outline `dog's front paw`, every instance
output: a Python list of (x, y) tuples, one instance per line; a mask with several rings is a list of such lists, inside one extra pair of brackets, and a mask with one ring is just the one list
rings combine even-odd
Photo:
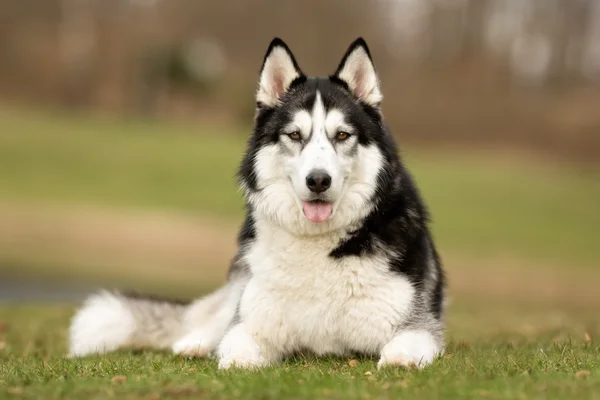
[(219, 364), (219, 369), (240, 368), (257, 368), (269, 365), (270, 362), (252, 336), (246, 332), (242, 324), (239, 324), (234, 327), (226, 334), (218, 348)]
[(425, 331), (416, 330), (414, 331), (404, 331), (395, 336), (381, 351), (381, 357), (378, 363), (378, 369), (387, 366), (398, 366), (408, 368), (415, 367), (419, 368), (431, 363), (434, 359), (441, 351), (440, 347), (433, 336), (429, 332)]
[(224, 357), (220, 358), (218, 366), (219, 369), (224, 369), (237, 368), (246, 369), (259, 368), (265, 366), (269, 364), (264, 358), (259, 355), (253, 354), (251, 351), (246, 354), (239, 354), (231, 355)]

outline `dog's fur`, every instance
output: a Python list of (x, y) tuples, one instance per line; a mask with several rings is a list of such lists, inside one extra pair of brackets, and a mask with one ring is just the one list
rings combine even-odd
[[(360, 37), (349, 48), (333, 76), (309, 77), (302, 72), (288, 47), (278, 38), (270, 44), (260, 74), (254, 130), (238, 174), (247, 203), (246, 218), (238, 238), (239, 250), (230, 268), (227, 284), (213, 293), (188, 305), (112, 292), (103, 292), (90, 297), (74, 317), (70, 331), (70, 352), (72, 356), (111, 351), (125, 346), (167, 348), (178, 354), (194, 356), (217, 355), (220, 367), (258, 367), (272, 364), (297, 351), (309, 351), (318, 355), (359, 353), (379, 356), (379, 365), (425, 366), (444, 350), (443, 323), (444, 276), (428, 227), (427, 211), (411, 177), (399, 158), (396, 146), (384, 123), (380, 107), (382, 93), (367, 45)], [(309, 176), (321, 177), (309, 184)]]

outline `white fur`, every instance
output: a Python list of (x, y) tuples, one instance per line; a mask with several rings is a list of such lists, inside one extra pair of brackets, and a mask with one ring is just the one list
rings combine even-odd
[(383, 349), (381, 353), (381, 357), (378, 363), (378, 368), (386, 366), (398, 366), (409, 367), (413, 365), (417, 367), (421, 367), (430, 363), (440, 354), (442, 350), (438, 345), (434, 337), (429, 332), (422, 330), (417, 330), (413, 331), (407, 331), (401, 332), (392, 339)]
[[(306, 185), (306, 178), (312, 172), (319, 170), (328, 174), (332, 180), (331, 186), (325, 194), (329, 200), (334, 201), (340, 197), (343, 187), (344, 179), (351, 171), (352, 157), (344, 156), (343, 152), (335, 149), (331, 138), (335, 136), (339, 128), (343, 123), (343, 118), (338, 110), (326, 111), (319, 92), (317, 91), (314, 105), (312, 111), (308, 135), (304, 132), (303, 137), (308, 137), (303, 148), (297, 143), (291, 148), (293, 156), (283, 158), (284, 167), (286, 172), (291, 178), (297, 197), (301, 200), (310, 200), (313, 194)], [(300, 111), (294, 119), (299, 129), (301, 125), (306, 130), (306, 111)], [(336, 147), (342, 148), (348, 144), (336, 143)], [(355, 137), (349, 140), (355, 141)]]
[(272, 221), (273, 223), (299, 235), (317, 235), (344, 228), (351, 228), (369, 214), (372, 209), (371, 198), (374, 192), (377, 175), (383, 161), (381, 153), (376, 146), (360, 147), (351, 167), (354, 172), (347, 177), (340, 198), (333, 202), (333, 213), (327, 221), (317, 224), (310, 222), (303, 214), (301, 201), (294, 189), (280, 154), (281, 151), (276, 144), (262, 148), (258, 153), (256, 159), (256, 170), (259, 177), (259, 185), (260, 191), (248, 193), (248, 198), (257, 214)]
[(346, 82), (349, 88), (354, 94), (358, 98), (367, 104), (374, 106), (379, 106), (383, 98), (380, 88), (378, 77), (372, 62), (364, 48), (358, 45), (347, 58), (342, 68), (338, 73), (338, 77)]
[[(263, 147), (257, 154), (255, 168), (257, 174), (259, 190), (246, 193), (258, 216), (266, 219), (290, 232), (300, 235), (317, 235), (345, 228), (351, 228), (372, 211), (371, 199), (375, 191), (377, 177), (383, 163), (383, 156), (376, 146), (358, 146), (356, 155), (345, 155), (342, 147), (336, 152), (328, 138), (336, 134), (339, 129), (347, 129), (341, 112), (334, 109), (323, 116), (322, 103), (318, 96), (311, 116), (310, 131), (303, 130), (303, 137), (312, 137), (303, 150), (298, 143), (295, 151), (284, 150), (277, 144)], [(324, 168), (332, 177), (332, 187), (327, 194), (329, 200), (333, 202), (333, 213), (327, 221), (317, 224), (310, 222), (303, 214), (301, 202), (310, 195), (305, 182), (306, 177), (311, 170), (316, 168)], [(308, 124), (306, 111), (297, 114), (294, 120), (298, 129), (305, 129)], [(350, 146), (350, 142), (341, 146)], [(348, 141), (357, 140), (351, 137)]]
[(74, 318), (70, 327), (70, 356), (75, 357), (84, 356), (89, 354), (109, 352), (130, 344), (136, 325), (135, 319), (129, 310), (118, 297), (109, 292), (102, 292), (89, 298)]
[(173, 353), (190, 357), (205, 357), (209, 355), (218, 343), (220, 339), (219, 332), (224, 333), (224, 327), (223, 329), (217, 324), (210, 324), (207, 326), (203, 326), (189, 333), (173, 344), (172, 349)]
[(275, 106), (294, 80), (300, 76), (299, 71), (296, 70), (292, 59), (288, 53), (283, 47), (278, 46), (273, 48), (265, 61), (259, 81), (259, 85), (256, 97), (257, 101), (267, 106)]
[(198, 357), (204, 357), (209, 355), (217, 346), (227, 329), (234, 315), (241, 289), (238, 285), (228, 285), (209, 295), (191, 304), (186, 311), (184, 317), (182, 335), (172, 346), (172, 351), (176, 354)]
[[(353, 128), (346, 123), (344, 115), (340, 110), (336, 109), (332, 109), (328, 111), (327, 116), (325, 122), (325, 129), (329, 137), (332, 138), (337, 132), (342, 131), (349, 133), (353, 133)], [(349, 142), (348, 141), (344, 143), (353, 143), (353, 141)]]
[[(251, 266), (252, 276), (245, 290), (240, 305), (240, 313), (243, 323), (227, 334), (220, 346), (219, 355), (230, 351), (225, 365), (249, 365), (249, 354), (255, 355), (257, 362), (273, 362), (297, 350), (310, 350), (317, 354), (345, 354), (351, 350), (371, 354), (379, 354), (384, 347), (396, 335), (396, 327), (404, 322), (410, 314), (415, 290), (410, 282), (403, 276), (391, 272), (385, 256), (332, 258), (327, 256), (341, 237), (337, 233), (316, 237), (300, 237), (294, 236), (264, 220), (256, 222), (257, 235), (261, 238), (250, 247), (244, 260)], [(239, 341), (234, 351), (229, 350), (230, 344)], [(252, 342), (242, 341), (239, 337), (251, 337)], [(261, 351), (256, 352), (256, 344)]]
[(240, 323), (232, 328), (223, 339), (218, 349), (219, 365), (219, 369), (228, 369), (233, 366), (240, 368), (248, 368), (265, 366), (270, 364), (272, 360), (265, 356), (265, 349), (261, 349), (252, 336), (249, 334), (245, 324)]
[[(305, 110), (298, 110), (293, 117), (292, 121), (289, 125), (286, 130), (289, 132), (298, 131), (300, 132), (304, 140), (308, 140), (311, 134), (313, 123), (313, 119), (312, 115), (309, 111)], [(293, 149), (295, 145), (290, 139), (289, 147)]]
[(171, 348), (174, 353), (189, 356), (199, 357), (208, 355), (215, 349), (233, 318), (244, 282), (238, 281), (229, 284), (211, 294), (197, 300), (187, 306), (152, 300), (131, 298), (118, 293), (105, 291), (90, 297), (77, 312), (70, 327), (70, 355), (74, 357), (84, 356), (89, 354), (110, 352), (123, 347), (149, 347), (163, 349)]

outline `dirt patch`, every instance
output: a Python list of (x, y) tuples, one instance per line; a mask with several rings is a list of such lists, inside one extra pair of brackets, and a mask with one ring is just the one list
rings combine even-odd
[(2, 206), (0, 210), (0, 257), (17, 265), (49, 265), (64, 269), (74, 276), (125, 275), (133, 276), (137, 275), (162, 277), (171, 280), (180, 275), (186, 275), (193, 279), (212, 281), (221, 279), (235, 251), (236, 225), (207, 216), (187, 215), (168, 213), (119, 212), (85, 208), (70, 209), (54, 208), (23, 208)]
[[(2, 205), (0, 211), (0, 259), (10, 260), (24, 272), (44, 273), (50, 275), (54, 273), (91, 280), (108, 278), (113, 281), (147, 280), (175, 285), (215, 285), (223, 280), (230, 261), (236, 250), (235, 240), (238, 224), (204, 215), (168, 213), (123, 212), (86, 208), (39, 208)], [(589, 270), (558, 265), (536, 265), (526, 260), (471, 257), (467, 255), (442, 252), (449, 280), (451, 298), (481, 297), (524, 300), (547, 303), (592, 304), (600, 299), (600, 295), (595, 288), (600, 274)]]
[(579, 305), (586, 306), (597, 303), (600, 299), (600, 295), (593, 284), (600, 279), (600, 273), (581, 267), (562, 265), (550, 265), (536, 264), (532, 261), (507, 258), (503, 259), (493, 258), (488, 259), (449, 254), (444, 257), (449, 283), (450, 296), (469, 298), (485, 297), (520, 302), (538, 303), (575, 306)]

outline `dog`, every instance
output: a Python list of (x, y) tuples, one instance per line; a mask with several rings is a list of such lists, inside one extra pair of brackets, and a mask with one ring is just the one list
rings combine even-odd
[(425, 367), (444, 352), (444, 319), (445, 276), (430, 232), (428, 211), (412, 178), (398, 155), (398, 148), (382, 117), (380, 84), (367, 43), (360, 37), (351, 44), (333, 75), (324, 77), (305, 76), (288, 46), (277, 37), (269, 45), (259, 76), (254, 126), (238, 174), (247, 210), (238, 238), (238, 251), (230, 266), (225, 286), (187, 305), (113, 291), (104, 291), (90, 296), (74, 316), (70, 329), (70, 356), (77, 357), (129, 347), (169, 349), (177, 354), (194, 357), (217, 356), (219, 368), (258, 368), (275, 364), (295, 353), (343, 355), (356, 354), (378, 357), (378, 366)]

